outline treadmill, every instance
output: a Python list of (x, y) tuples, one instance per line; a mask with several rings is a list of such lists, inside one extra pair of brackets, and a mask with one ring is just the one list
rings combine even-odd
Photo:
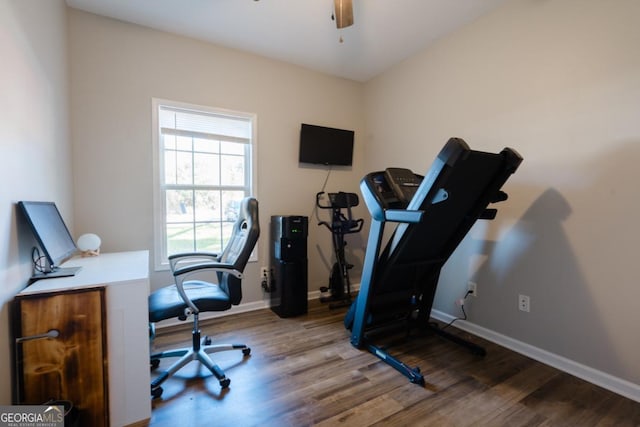
[[(428, 329), (465, 347), (475, 354), (484, 356), (484, 348), (430, 324), (429, 319), (441, 269), (475, 222), (479, 219), (494, 220), (498, 210), (489, 206), (507, 199), (507, 194), (500, 189), (522, 162), (522, 157), (512, 148), (504, 148), (499, 154), (472, 150), (461, 138), (451, 138), (443, 147), (424, 177), (407, 169), (393, 168), (367, 174), (361, 181), (360, 188), (371, 217), (371, 222), (359, 294), (345, 317), (345, 326), (351, 330), (351, 344), (357, 348), (367, 350), (409, 378), (412, 383), (424, 385), (424, 378), (419, 368), (410, 368), (373, 341), (381, 335), (388, 334), (395, 324), (410, 330), (414, 328)], [(391, 235), (385, 233), (385, 226), (393, 227)]]

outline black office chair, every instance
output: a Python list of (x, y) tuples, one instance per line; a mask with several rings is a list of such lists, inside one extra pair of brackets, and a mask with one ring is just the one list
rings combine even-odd
[[(157, 368), (161, 358), (181, 357), (151, 382), (151, 395), (155, 398), (163, 394), (161, 384), (189, 362), (197, 360), (207, 367), (217, 378), (222, 388), (228, 388), (230, 381), (223, 372), (209, 357), (209, 353), (231, 350), (242, 350), (244, 356), (249, 356), (251, 349), (243, 344), (223, 344), (211, 345), (211, 340), (207, 337), (201, 340), (198, 318), (200, 312), (229, 310), (232, 305), (238, 305), (242, 298), (241, 282), (244, 269), (260, 234), (258, 215), (258, 203), (256, 199), (248, 197), (243, 200), (240, 207), (238, 219), (235, 223), (230, 240), (220, 255), (209, 253), (184, 253), (169, 256), (169, 262), (176, 283), (158, 290), (149, 295), (149, 315), (151, 340), (155, 335), (155, 322), (172, 318), (186, 319), (193, 315), (192, 347), (151, 354), (151, 366)], [(217, 283), (187, 278), (199, 273), (214, 271), (217, 276)]]

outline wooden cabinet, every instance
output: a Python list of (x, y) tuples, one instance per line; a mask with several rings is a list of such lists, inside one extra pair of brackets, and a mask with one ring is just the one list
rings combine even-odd
[[(22, 337), (22, 342), (17, 344), (17, 368), (15, 377), (18, 383), (16, 399), (40, 404), (52, 398), (69, 399), (84, 413), (78, 425), (85, 426), (109, 425), (114, 427), (147, 425), (151, 414), (148, 328), (149, 262), (147, 250), (113, 253), (103, 253), (96, 257), (75, 258), (62, 265), (82, 267), (75, 276), (40, 280), (23, 289), (15, 298), (15, 338)], [(59, 331), (57, 338), (24, 339), (46, 333), (51, 330)]]
[[(16, 297), (17, 354), (19, 386), (17, 396), (20, 404), (42, 404), (52, 399), (71, 401), (78, 412), (79, 425), (108, 426), (108, 396), (106, 376), (107, 369), (104, 297), (104, 288), (93, 289)], [(38, 338), (49, 331), (57, 331), (57, 337)]]

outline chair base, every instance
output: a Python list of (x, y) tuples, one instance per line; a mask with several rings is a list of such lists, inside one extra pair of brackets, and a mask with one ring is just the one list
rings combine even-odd
[(230, 379), (226, 377), (222, 369), (214, 363), (208, 354), (219, 352), (233, 350), (241, 350), (245, 357), (250, 355), (251, 349), (247, 346), (243, 344), (227, 344), (203, 345), (210, 340), (206, 337), (203, 343), (200, 342), (200, 334), (199, 331), (194, 334), (194, 346), (190, 348), (184, 348), (165, 351), (157, 353), (151, 354), (150, 358), (152, 367), (157, 367), (161, 358), (179, 357), (179, 359), (168, 368), (160, 373), (151, 383), (151, 393), (152, 397), (157, 398), (161, 396), (163, 389), (159, 386), (183, 367), (192, 361), (199, 361), (216, 376), (222, 388), (228, 388), (230, 384)]

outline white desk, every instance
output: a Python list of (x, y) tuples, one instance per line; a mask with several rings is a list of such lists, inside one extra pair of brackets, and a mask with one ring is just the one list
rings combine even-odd
[(81, 270), (72, 277), (39, 280), (21, 291), (19, 295), (29, 295), (103, 286), (106, 290), (106, 308), (108, 365), (109, 415), (110, 425), (120, 427), (143, 422), (151, 418), (148, 319), (149, 269), (148, 251), (127, 252), (102, 254), (96, 257), (75, 258), (65, 263), (62, 267), (75, 266), (82, 266)]

